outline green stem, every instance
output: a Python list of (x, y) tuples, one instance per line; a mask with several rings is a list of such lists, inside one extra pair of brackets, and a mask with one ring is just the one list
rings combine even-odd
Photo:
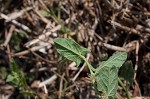
[(90, 65), (92, 64), (89, 64), (89, 62), (85, 60), (86, 63), (89, 69), (91, 74), (93, 75), (94, 74), (93, 71), (94, 68)]
[(92, 72), (95, 71), (95, 67), (94, 69), (92, 66), (85, 57), (82, 57), (82, 58), (88, 66), (89, 69), (91, 74), (95, 74)]
[(118, 81), (119, 83), (126, 92), (127, 96), (128, 99), (131, 99), (131, 97), (128, 90), (124, 85), (122, 81), (121, 81), (119, 77), (118, 76)]
[(94, 72), (92, 72), (96, 70), (96, 69), (92, 67), (92, 66), (87, 60), (85, 57), (82, 57), (83, 61), (84, 60), (88, 67), (89, 68), (92, 80), (93, 84), (95, 82), (94, 77)]

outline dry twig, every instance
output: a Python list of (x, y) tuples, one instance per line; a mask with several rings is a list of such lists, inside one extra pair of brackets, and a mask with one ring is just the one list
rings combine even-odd
[[(74, 82), (82, 71), (86, 65), (86, 63), (83, 64), (83, 65), (77, 73), (72, 80), (72, 82)], [(87, 58), (86, 59), (88, 60), (90, 56), (90, 54), (87, 54)]]
[[(32, 32), (32, 30), (23, 24), (20, 23), (15, 20), (11, 20), (12, 23), (19, 27), (28, 32)], [(10, 19), (9, 18), (9, 17), (2, 13), (0, 13), (0, 16), (6, 20)]]
[(48, 84), (53, 84), (51, 83), (57, 79), (57, 77), (58, 76), (54, 75), (48, 79), (44, 81), (39, 84), (39, 87), (42, 87)]

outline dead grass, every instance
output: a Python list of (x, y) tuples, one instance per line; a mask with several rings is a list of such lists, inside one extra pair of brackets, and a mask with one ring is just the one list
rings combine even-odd
[[(53, 99), (57, 98), (74, 99), (98, 99), (90, 80), (89, 73), (86, 65), (82, 64), (78, 67), (75, 67), (75, 63), (70, 62), (66, 62), (63, 64), (59, 61), (64, 59), (58, 55), (56, 51), (53, 39), (57, 37), (72, 38), (80, 44), (85, 47), (91, 49), (92, 54), (87, 55), (88, 60), (95, 66), (105, 57), (109, 56), (115, 51), (124, 51), (128, 52), (128, 60), (132, 60), (134, 67), (135, 72), (134, 81), (134, 88), (129, 88), (130, 93), (132, 97), (140, 97), (144, 96), (149, 97), (150, 93), (150, 21), (150, 1), (148, 0), (104, 0), (34, 0), (11, 0), (7, 1), (3, 0), (0, 0), (0, 53), (0, 91), (0, 95), (1, 99), (16, 98), (20, 99), (21, 98), (29, 99), (32, 97), (36, 98), (39, 97), (43, 99)], [(20, 94), (18, 88), (13, 86), (12, 84), (6, 82), (7, 75), (10, 74), (10, 64), (13, 58), (17, 64), (19, 68), (24, 74), (26, 78), (29, 89), (35, 93), (34, 96), (27, 96), (24, 94)], [(119, 86), (118, 92), (115, 97), (119, 99), (124, 99), (126, 96), (121, 87)], [(3, 67), (5, 71), (2, 69)]]

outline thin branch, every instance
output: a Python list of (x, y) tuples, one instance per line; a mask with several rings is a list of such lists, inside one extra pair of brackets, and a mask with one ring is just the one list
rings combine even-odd
[(117, 46), (104, 43), (100, 42), (99, 41), (98, 45), (103, 46), (111, 50), (118, 51), (123, 51), (127, 52), (128, 50), (125, 48)]
[(24, 51), (16, 53), (12, 55), (13, 57), (23, 55), (29, 54), (28, 53), (36, 51), (46, 46), (47, 45), (41, 46), (43, 45), (39, 46), (36, 46)]
[(25, 46), (28, 47), (40, 41), (45, 39), (46, 38), (50, 35), (53, 33), (51, 32), (54, 32), (60, 29), (61, 27), (61, 25), (56, 26), (55, 28), (50, 31), (40, 35), (37, 39), (34, 39), (26, 43)]
[(125, 30), (129, 32), (131, 32), (140, 36), (141, 36), (141, 33), (135, 29), (134, 28), (130, 28), (126, 26), (124, 26), (116, 22), (112, 21), (110, 21), (111, 25), (113, 25)]
[(14, 31), (15, 27), (14, 25), (11, 25), (9, 32), (4, 43), (5, 48), (8, 44), (12, 36), (12, 32)]
[[(28, 32), (32, 32), (32, 30), (23, 24), (20, 23), (15, 20), (11, 20), (12, 23), (17, 26)], [(0, 16), (6, 20), (10, 19), (9, 18), (8, 16), (2, 13), (0, 13)]]
[[(73, 83), (77, 78), (79, 75), (83, 70), (86, 65), (86, 61), (77, 73), (72, 80)], [(87, 54), (87, 61), (89, 59), (90, 55), (91, 54)]]
[(63, 79), (65, 75), (65, 74), (64, 72), (60, 81), (59, 92), (59, 99), (61, 99), (62, 93), (63, 83)]
[(18, 12), (14, 12), (9, 15), (8, 17), (10, 17), (5, 21), (8, 22), (17, 18), (23, 15), (24, 13), (33, 9), (33, 7), (28, 7), (26, 8), (25, 8)]
[(48, 79), (44, 81), (39, 84), (39, 88), (45, 86), (43, 85), (51, 84), (53, 84), (51, 83), (57, 79), (57, 77), (58, 76), (54, 75)]

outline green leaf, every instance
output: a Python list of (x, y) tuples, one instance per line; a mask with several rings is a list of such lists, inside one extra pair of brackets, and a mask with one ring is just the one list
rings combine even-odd
[(27, 85), (25, 76), (24, 75), (19, 68), (15, 61), (13, 60), (10, 65), (11, 71), (11, 72), (7, 77), (6, 82), (8, 82), (15, 86), (16, 87), (18, 87), (20, 89), (28, 89), (28, 85)]
[(107, 61), (103, 61), (100, 65), (96, 70), (96, 73), (98, 73), (100, 69), (106, 66), (109, 67), (113, 67), (114, 66), (118, 68), (120, 68), (126, 60), (127, 58), (127, 53), (125, 52), (115, 52)]
[(40, 14), (42, 14), (42, 16), (47, 17), (51, 16), (50, 15), (50, 13), (48, 11), (44, 10), (39, 10)]
[(3, 80), (7, 77), (8, 73), (6, 67), (2, 66), (0, 66), (0, 79), (4, 79)]
[(62, 65), (66, 64), (65, 63), (66, 61), (67, 63), (68, 59), (64, 58), (57, 64)]
[(71, 32), (71, 29), (65, 26), (64, 25), (64, 24), (60, 22), (61, 26), (61, 29), (57, 31), (62, 34), (69, 33)]
[(15, 80), (15, 79), (13, 75), (8, 75), (6, 81), (7, 82), (11, 82)]
[(12, 73), (7, 76), (6, 82), (10, 83), (11, 84), (16, 87), (19, 87), (19, 82), (21, 81), (17, 80), (20, 78), (16, 75), (18, 74), (14, 72)]
[(18, 44), (14, 45), (15, 50), (18, 51), (21, 49), (20, 46), (21, 45), (16, 45)]
[(28, 90), (26, 91), (21, 91), (20, 93), (24, 95), (35, 97), (36, 94), (33, 92)]
[(117, 91), (118, 79), (118, 68), (115, 66), (111, 67), (105, 67), (101, 68), (99, 72), (96, 76), (97, 90), (101, 92), (106, 93), (104, 94), (108, 97), (114, 97)]
[(73, 40), (72, 39), (64, 38), (58, 38), (54, 39), (54, 40), (56, 47), (57, 50), (59, 54), (63, 56), (69, 60), (74, 61), (77, 65), (78, 66), (81, 62), (82, 61), (84, 56), (84, 55), (89, 52), (91, 51), (87, 49), (82, 47), (77, 43)]
[(14, 72), (19, 73), (19, 69), (18, 66), (14, 60), (10, 63), (10, 65), (11, 71)]
[(134, 73), (133, 65), (131, 61), (127, 61), (127, 63), (126, 61), (120, 69), (119, 77), (122, 77), (123, 78), (131, 84), (129, 85), (133, 85)]

